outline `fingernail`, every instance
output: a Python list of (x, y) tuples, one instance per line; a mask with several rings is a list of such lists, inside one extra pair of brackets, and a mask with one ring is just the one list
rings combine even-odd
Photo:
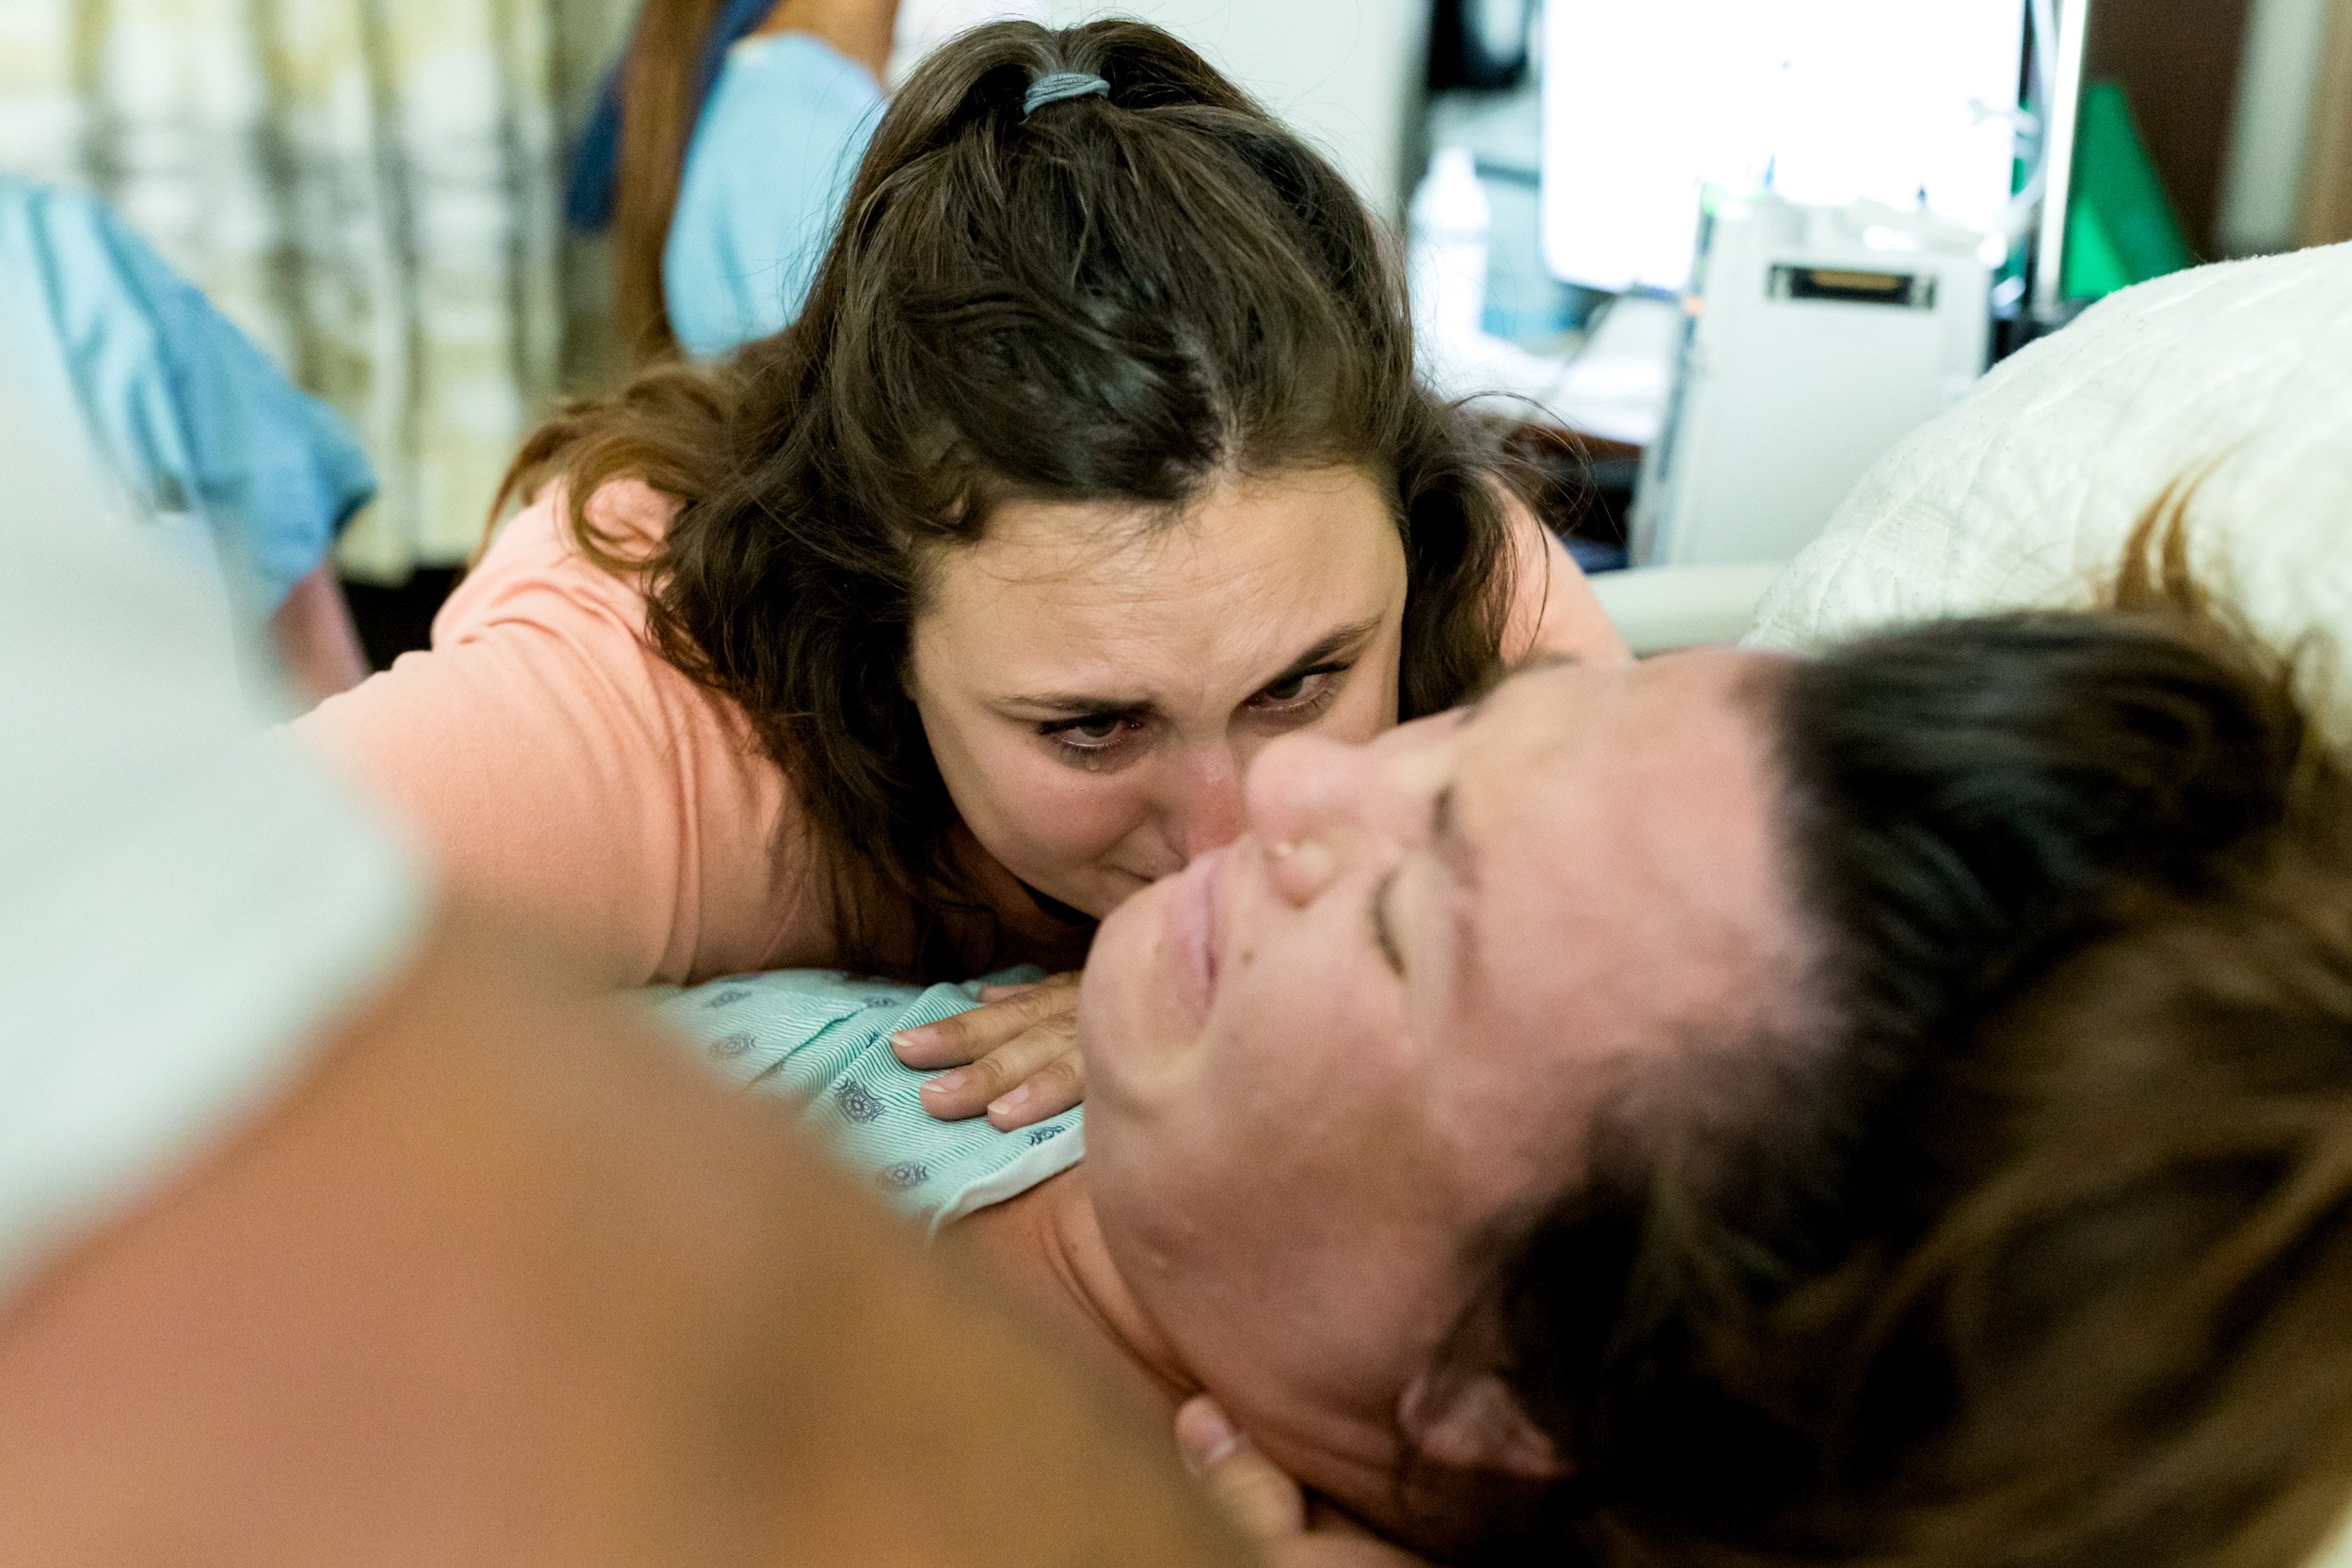
[(1030, 1096), (1030, 1087), (1025, 1084), (1009, 1092), (989, 1106), (991, 1114), (1008, 1115), (1016, 1111), (1027, 1101)]
[(930, 1038), (929, 1026), (919, 1026), (891, 1035), (890, 1038), (894, 1046), (917, 1046), (927, 1043)]
[(1215, 1467), (1233, 1451), (1238, 1442), (1237, 1434), (1221, 1412), (1207, 1407), (1188, 1417), (1183, 1448), (1184, 1460), (1195, 1475), (1199, 1476)]
[(923, 1086), (921, 1094), (946, 1096), (954, 1093), (963, 1087), (968, 1080), (968, 1074), (961, 1069), (947, 1072), (934, 1078)]

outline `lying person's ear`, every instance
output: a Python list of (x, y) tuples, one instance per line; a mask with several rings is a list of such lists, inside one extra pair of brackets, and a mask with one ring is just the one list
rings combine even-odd
[(1470, 1375), (1424, 1370), (1412, 1381), (1399, 1402), (1399, 1424), (1417, 1455), (1431, 1463), (1471, 1474), (1484, 1472), (1538, 1483), (1562, 1479), (1574, 1467), (1546, 1433), (1534, 1421), (1506, 1383), (1491, 1373)]

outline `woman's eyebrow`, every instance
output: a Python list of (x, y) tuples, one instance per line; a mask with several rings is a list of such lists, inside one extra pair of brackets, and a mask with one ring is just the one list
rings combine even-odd
[(1461, 893), (1474, 893), (1479, 886), (1478, 864), (1474, 849), (1460, 828), (1455, 784), (1449, 783), (1437, 792), (1432, 802), (1431, 841), (1440, 863), (1445, 866)]
[[(1097, 694), (1063, 693), (1012, 694), (993, 700), (998, 706), (1048, 710), (1061, 715), (1107, 717), (1149, 712), (1153, 705), (1148, 699), (1109, 697)], [(1375, 616), (1334, 627), (1308, 647), (1266, 685), (1292, 678), (1357, 647), (1379, 629), (1386, 617)]]
[(1443, 898), (1446, 904), (1451, 951), (1445, 965), (1450, 996), (1457, 999), (1470, 994), (1484, 977), (1473, 914), (1482, 868), (1476, 849), (1462, 829), (1455, 784), (1449, 783), (1433, 796), (1429, 846), (1444, 874)]
[(1144, 714), (1152, 711), (1153, 705), (1147, 700), (1122, 699), (1072, 694), (1041, 694), (1038, 695), (1012, 695), (993, 700), (993, 705), (1001, 709), (1016, 708), (1046, 711), (1060, 717), (1086, 718), (1107, 718)]
[(1398, 879), (1398, 871), (1392, 867), (1375, 885), (1369, 904), (1369, 916), (1375, 943), (1386, 964), (1400, 979), (1406, 975), (1406, 965), (1389, 916), (1388, 898)]
[(1276, 682), (1293, 677), (1334, 657), (1356, 649), (1380, 628), (1385, 617), (1375, 616), (1334, 628), (1294, 658), (1281, 673), (1273, 678)]

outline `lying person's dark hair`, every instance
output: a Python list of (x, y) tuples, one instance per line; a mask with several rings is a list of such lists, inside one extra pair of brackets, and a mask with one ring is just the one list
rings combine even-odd
[(1476, 1560), (2063, 1568), (2110, 1564), (2297, 1568), (2352, 1504), (2352, 775), (2304, 718), (2289, 662), (2266, 654), (2196, 593), (2179, 539), (2150, 525), (2107, 613), (2015, 613), (1871, 636), (1759, 684), (1791, 800), (1788, 848), (1816, 926), (1815, 1018), (1765, 1043), (1690, 1053), (1635, 1075), (1599, 1132), (1592, 1182), (1501, 1240), (1487, 1296), (1457, 1334), (1466, 1370), (1498, 1367), (1575, 1467), (1500, 1513)]

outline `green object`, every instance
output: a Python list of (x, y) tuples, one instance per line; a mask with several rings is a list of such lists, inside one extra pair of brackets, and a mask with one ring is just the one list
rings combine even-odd
[(2064, 291), (2068, 298), (2095, 299), (2140, 282), (2191, 267), (2199, 262), (2138, 132), (2124, 89), (2113, 81), (2093, 81), (2086, 86), (2078, 127), (2073, 198), (2067, 224)]

